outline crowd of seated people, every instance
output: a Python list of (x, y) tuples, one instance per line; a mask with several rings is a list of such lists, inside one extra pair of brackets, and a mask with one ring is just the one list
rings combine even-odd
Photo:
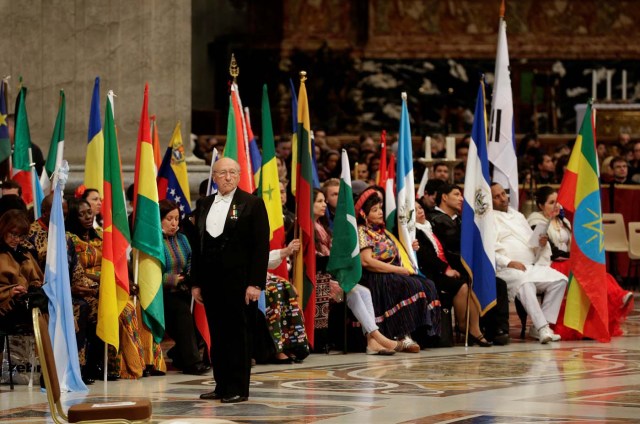
[[(571, 227), (560, 215), (553, 189), (541, 188), (536, 199), (539, 210), (526, 220), (520, 213), (509, 209), (507, 195), (499, 185), (491, 186), (499, 238), (497, 249), (496, 306), (481, 318), (476, 303), (468, 301), (470, 279), (460, 260), (462, 189), (450, 183), (464, 178), (437, 158), (444, 158), (444, 146), (436, 136), (432, 145), (433, 162), (423, 197), (416, 201), (416, 241), (409, 252), (384, 225), (384, 191), (374, 187), (381, 166), (378, 144), (369, 135), (345, 146), (354, 172), (353, 188), (363, 275), (361, 281), (349, 293), (342, 293), (338, 281), (325, 269), (332, 245), (332, 230), (340, 183), (340, 141), (317, 131), (315, 140), (317, 167), (322, 189), (313, 191), (313, 213), (317, 259), (315, 345), (310, 347), (299, 304), (299, 296), (291, 282), (290, 257), (300, 249), (300, 242), (295, 237), (293, 208), (287, 196), (291, 163), (291, 139), (280, 138), (276, 149), (287, 244), (271, 253), (265, 295), (263, 338), (267, 342), (255, 356), (259, 363), (288, 364), (305, 360), (311, 351), (322, 352), (331, 344), (330, 315), (335, 304), (344, 301), (361, 331), (366, 353), (382, 355), (410, 352), (437, 345), (432, 341), (443, 334), (442, 310), (452, 310), (455, 316), (454, 324), (459, 334), (468, 331), (470, 345), (487, 346), (509, 344), (509, 302), (519, 298), (532, 320), (530, 335), (544, 343), (565, 339), (579, 339), (583, 336), (563, 326), (562, 318), (567, 280), (566, 258), (569, 254)], [(85, 382), (102, 377), (105, 365), (109, 371), (108, 379), (163, 375), (167, 370), (162, 351), (141, 319), (140, 302), (130, 301), (120, 317), (121, 350), (110, 349), (107, 364), (103, 364), (104, 343), (95, 336), (102, 256), (101, 200), (99, 190), (87, 188), (70, 197), (66, 222), (71, 289), (80, 361)], [(20, 301), (30, 287), (42, 286), (52, 197), (44, 198), (41, 217), (33, 223), (20, 195), (20, 185), (6, 180), (0, 202), (0, 262), (12, 265), (0, 267), (0, 313), (2, 325), (20, 319)], [(180, 221), (178, 205), (164, 200), (160, 205), (166, 259), (162, 282), (165, 313), (175, 319), (167, 320), (166, 337), (175, 344), (167, 353), (174, 368), (188, 374), (203, 374), (210, 368), (192, 316), (189, 290), (190, 258), (189, 219)], [(534, 170), (528, 175), (539, 183), (559, 183), (568, 162), (569, 146), (559, 146), (552, 152), (545, 150), (535, 134), (526, 136), (519, 146), (521, 169)], [(640, 141), (597, 146), (602, 168), (602, 181), (623, 184), (640, 183)], [(620, 326), (633, 306), (632, 293), (622, 290), (610, 275), (607, 280), (609, 308), (609, 330), (612, 335), (620, 335)], [(521, 241), (542, 221), (550, 228), (537, 247), (525, 246)], [(462, 140), (456, 147), (457, 154), (465, 160), (469, 142)], [(393, 153), (396, 143), (388, 144), (388, 154)], [(541, 304), (536, 294), (545, 292)]]

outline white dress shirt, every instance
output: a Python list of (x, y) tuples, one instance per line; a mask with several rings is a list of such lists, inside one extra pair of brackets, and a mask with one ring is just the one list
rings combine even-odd
[(232, 200), (236, 190), (234, 190), (224, 195), (217, 194), (207, 216), (206, 223), (206, 230), (212, 237), (216, 238), (223, 232), (226, 219), (228, 215)]

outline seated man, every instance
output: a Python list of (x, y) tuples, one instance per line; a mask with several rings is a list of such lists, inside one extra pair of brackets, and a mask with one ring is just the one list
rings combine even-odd
[[(435, 200), (436, 205), (433, 213), (430, 218), (434, 233), (442, 244), (447, 261), (453, 269), (458, 271), (464, 281), (469, 281), (469, 276), (461, 261), (460, 245), (461, 241), (461, 213), (463, 202), (463, 195), (460, 186), (443, 183), (438, 189)], [(480, 323), (486, 338), (497, 345), (505, 345), (509, 343), (509, 308), (506, 282), (496, 277), (496, 305), (482, 316)]]
[[(541, 236), (536, 247), (530, 247), (529, 241), (533, 233), (525, 217), (517, 211), (509, 207), (509, 199), (503, 187), (497, 183), (492, 183), (491, 188), (497, 230), (496, 253), (496, 275), (506, 281), (510, 299), (518, 298), (531, 318), (533, 323), (529, 334), (544, 344), (553, 341), (560, 341), (560, 336), (555, 334), (549, 327), (549, 323), (555, 323), (560, 309), (567, 283), (567, 278), (561, 273), (551, 268), (550, 263), (551, 250), (549, 246), (547, 236)], [(538, 304), (537, 293), (544, 293), (544, 299), (542, 305)]]

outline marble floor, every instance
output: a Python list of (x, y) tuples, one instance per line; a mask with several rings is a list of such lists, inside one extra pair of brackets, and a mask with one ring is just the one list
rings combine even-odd
[[(197, 395), (212, 389), (212, 378), (188, 376), (173, 371), (162, 377), (149, 377), (136, 381), (98, 382), (90, 387), (89, 393), (63, 394), (64, 407), (82, 401), (123, 400), (138, 396), (149, 396), (153, 402), (153, 422), (201, 423), (222, 419), (240, 423), (493, 423), (640, 423), (640, 308), (638, 305), (624, 326), (625, 335), (605, 344), (590, 341), (564, 342), (541, 345), (531, 339), (520, 341), (516, 317), (512, 316), (512, 344), (502, 347), (459, 347), (424, 350), (417, 354), (403, 353), (388, 357), (336, 352), (312, 355), (301, 364), (285, 365), (259, 365), (253, 368), (250, 402), (224, 405), (216, 401), (200, 401)], [(0, 386), (0, 423), (33, 423), (50, 422), (46, 398), (36, 382), (34, 389), (21, 384), (12, 392), (7, 385)], [(640, 301), (636, 294), (636, 306)]]

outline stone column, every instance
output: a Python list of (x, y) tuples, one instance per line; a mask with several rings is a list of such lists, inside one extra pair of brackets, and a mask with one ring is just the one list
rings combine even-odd
[(45, 0), (18, 1), (0, 0), (0, 75), (11, 75), (9, 109), (12, 113), (19, 75), (23, 77), (24, 85), (28, 88), (27, 105), (32, 141), (40, 146), (46, 158), (57, 111), (59, 89), (65, 89), (67, 104), (65, 147), (65, 157), (79, 175), (72, 175), (73, 179), (82, 178), (86, 148), (90, 103), (95, 76), (101, 77), (101, 112), (103, 121), (107, 90), (112, 89), (117, 96), (115, 103), (115, 119), (123, 164), (133, 164), (145, 82), (149, 83), (150, 90), (149, 113), (157, 115), (161, 146), (167, 146), (177, 120), (182, 121), (183, 140), (188, 147), (191, 124), (191, 0), (105, 0), (101, 1)]

